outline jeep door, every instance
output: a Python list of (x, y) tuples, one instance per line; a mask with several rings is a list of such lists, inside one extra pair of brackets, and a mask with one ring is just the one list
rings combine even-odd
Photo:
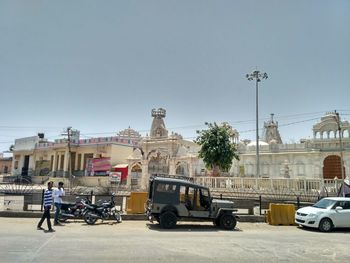
[(205, 189), (201, 188), (193, 187), (190, 186), (186, 188), (190, 202), (188, 207), (189, 209), (189, 217), (202, 218), (208, 218), (210, 215), (209, 206), (205, 206), (203, 201), (205, 198), (204, 193), (205, 195)]

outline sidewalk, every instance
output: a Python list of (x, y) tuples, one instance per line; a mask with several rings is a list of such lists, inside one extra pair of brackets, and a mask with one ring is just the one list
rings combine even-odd
[[(43, 212), (39, 211), (13, 211), (7, 210), (9, 211), (0, 211), (0, 217), (5, 217), (24, 218), (39, 218), (42, 216)], [(254, 223), (259, 222), (265, 222), (265, 218), (263, 215), (259, 216), (251, 215), (238, 215), (239, 219), (237, 220), (240, 222), (250, 222)], [(123, 220), (143, 220), (147, 221), (146, 215), (142, 214), (123, 214), (122, 216)], [(52, 212), (51, 215), (52, 219), (54, 216), (54, 212)], [(192, 220), (187, 220), (190, 221), (194, 221)]]

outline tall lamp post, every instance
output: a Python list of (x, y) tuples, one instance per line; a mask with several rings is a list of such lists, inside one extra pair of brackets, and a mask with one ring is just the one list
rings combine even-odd
[(259, 177), (260, 177), (259, 166), (260, 166), (259, 157), (259, 135), (258, 110), (258, 83), (262, 81), (263, 79), (267, 79), (268, 77), (267, 73), (261, 73), (260, 71), (256, 70), (249, 74), (246, 74), (247, 79), (250, 81), (255, 80), (256, 82), (256, 176)]
[(342, 190), (343, 197), (345, 197), (344, 180), (345, 181), (344, 173), (343, 158), (343, 151), (342, 134), (340, 119), (339, 114), (336, 110), (335, 112), (337, 125), (338, 126), (339, 136), (340, 152), (341, 172), (341, 176), (343, 183), (342, 188), (343, 192)]

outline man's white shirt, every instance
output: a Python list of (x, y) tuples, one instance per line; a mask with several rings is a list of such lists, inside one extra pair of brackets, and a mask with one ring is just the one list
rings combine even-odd
[(63, 188), (60, 189), (56, 188), (58, 189), (54, 189), (53, 192), (54, 203), (62, 203), (62, 198), (60, 197), (65, 195), (65, 192)]

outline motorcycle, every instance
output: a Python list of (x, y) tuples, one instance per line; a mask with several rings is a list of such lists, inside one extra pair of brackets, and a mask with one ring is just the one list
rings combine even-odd
[(76, 197), (76, 202), (74, 203), (62, 203), (61, 206), (59, 221), (64, 222), (68, 220), (69, 219), (82, 219), (84, 215), (85, 211), (86, 204), (91, 204), (91, 201), (88, 199)]
[(93, 204), (86, 204), (85, 209), (84, 220), (87, 224), (91, 225), (95, 224), (98, 219), (105, 220), (112, 219), (116, 219), (117, 223), (121, 223), (122, 222), (122, 218), (120, 212), (121, 211), (116, 210), (114, 198), (115, 200), (115, 196), (114, 193), (111, 197), (110, 201), (101, 201), (103, 202), (97, 205)]

